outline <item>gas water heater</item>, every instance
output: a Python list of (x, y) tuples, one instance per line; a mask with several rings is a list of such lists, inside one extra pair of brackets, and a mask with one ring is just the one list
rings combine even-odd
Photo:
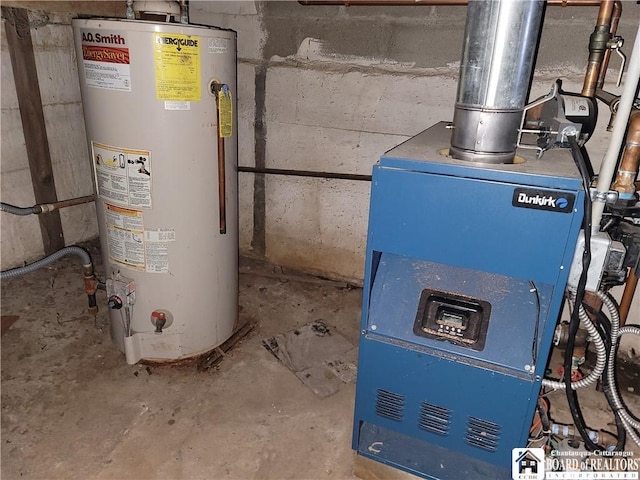
[(97, 18), (72, 20), (86, 127), (96, 192), (96, 205), (105, 270), (112, 339), (131, 365), (141, 360), (161, 361), (185, 359), (210, 351), (232, 336), (237, 317), (238, 276), (237, 171), (237, 132), (234, 112), (236, 87), (236, 33), (230, 30), (179, 23)]

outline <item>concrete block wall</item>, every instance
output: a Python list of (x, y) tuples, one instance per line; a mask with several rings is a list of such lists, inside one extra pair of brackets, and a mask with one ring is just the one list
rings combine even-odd
[[(201, 4), (196, 12), (203, 23), (220, 24), (238, 30), (239, 44), (240, 164), (244, 166), (367, 174), (382, 153), (440, 120), (452, 119), (466, 7), (373, 7), (301, 6), (296, 2), (255, 2), (256, 11), (224, 12), (218, 4)], [(362, 282), (370, 184), (366, 182), (240, 173), (241, 246), (242, 252), (265, 258), (275, 263), (331, 277)], [(558, 77), (567, 91), (580, 92), (586, 63), (588, 38), (593, 29), (597, 8), (549, 7), (546, 14), (530, 99), (546, 94)], [(598, 130), (587, 146), (596, 170), (606, 151), (610, 134), (604, 130), (610, 115), (601, 105)], [(640, 16), (640, 6), (626, 1), (619, 32), (632, 44)], [(606, 89), (620, 93), (612, 83), (620, 63), (613, 57)], [(636, 297), (631, 317), (640, 315), (640, 298)], [(622, 348), (632, 353), (633, 339), (627, 339)], [(243, 37), (250, 41), (258, 49), (243, 44)], [(259, 25), (260, 36), (252, 29)]]
[[(438, 121), (452, 118), (466, 7), (368, 7), (304, 6), (292, 1), (190, 1), (190, 19), (194, 23), (231, 28), (238, 32), (238, 83), (239, 165), (248, 166), (367, 174), (382, 153)], [(360, 282), (362, 278), (370, 186), (368, 182), (240, 173), (240, 252), (269, 260), (275, 263), (327, 276)], [(90, 193), (91, 186), (71, 37), (70, 19), (74, 12), (47, 15), (33, 13), (39, 25), (34, 34), (39, 73), (60, 199)], [(597, 7), (549, 7), (546, 12), (531, 98), (547, 93), (554, 79), (563, 78), (567, 90), (580, 91), (587, 58), (587, 42), (597, 15)], [(2, 46), (2, 198), (25, 206), (33, 203), (19, 118), (4, 36)], [(36, 219), (8, 219), (2, 216), (2, 268), (36, 258), (41, 253)], [(90, 205), (63, 212), (63, 223), (68, 243), (97, 234)], [(640, 15), (640, 5), (625, 1), (619, 32), (632, 44)], [(609, 135), (604, 129), (609, 114), (600, 107), (600, 127), (588, 145), (593, 163), (598, 164), (606, 148)], [(619, 63), (614, 55), (608, 80), (614, 80)], [(609, 81), (607, 88), (616, 91)]]
[[(73, 15), (30, 11), (29, 16), (32, 26), (32, 38), (57, 194), (60, 200), (93, 194), (93, 189), (82, 112), (82, 108), (70, 21)], [(2, 201), (20, 206), (31, 206), (35, 203), (15, 87), (6, 40), (5, 25), (3, 20), (2, 27), (1, 60), (2, 78), (1, 171)], [(36, 259), (44, 255), (38, 219), (34, 216), (18, 217), (2, 213), (1, 219), (2, 269), (10, 268)], [(93, 203), (62, 209), (60, 213), (66, 244), (72, 244), (98, 236)]]
[[(264, 92), (255, 95), (264, 99), (263, 115), (255, 117), (262, 122), (265, 139), (264, 155), (255, 154), (256, 165), (265, 167), (369, 174), (372, 166), (383, 152), (440, 120), (450, 120), (453, 112), (466, 11), (466, 7), (370, 7), (302, 6), (295, 2), (269, 2), (258, 8), (265, 34), (262, 59), (265, 78)], [(260, 225), (252, 232), (254, 253), (265, 256), (275, 263), (300, 268), (329, 276), (359, 281), (362, 277), (369, 186), (343, 180), (325, 180), (267, 176), (264, 180), (264, 196), (254, 195), (254, 212), (265, 212)], [(556, 78), (562, 78), (567, 90), (580, 91), (587, 57), (587, 42), (597, 15), (597, 8), (549, 7), (546, 13), (531, 98), (547, 93)], [(604, 154), (609, 134), (603, 130), (609, 118), (605, 108), (601, 108), (601, 127), (588, 146), (596, 165)], [(619, 30), (631, 43), (634, 38), (640, 6), (627, 3)], [(615, 78), (617, 64), (614, 58), (609, 79)], [(349, 228), (344, 228), (345, 219), (351, 219)]]

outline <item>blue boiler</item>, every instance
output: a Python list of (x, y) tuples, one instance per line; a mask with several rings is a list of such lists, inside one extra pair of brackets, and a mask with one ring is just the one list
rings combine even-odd
[(442, 121), (386, 153), (373, 168), (358, 367), (353, 446), (358, 454), (429, 479), (455, 480), (511, 478), (511, 449), (525, 447), (549, 354), (583, 215), (584, 192), (580, 175), (568, 150), (550, 150), (540, 160), (529, 150), (518, 150), (514, 164), (476, 164), (447, 157), (451, 132)]

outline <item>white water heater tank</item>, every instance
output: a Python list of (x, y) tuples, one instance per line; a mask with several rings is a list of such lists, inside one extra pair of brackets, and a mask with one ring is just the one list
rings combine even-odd
[(235, 115), (236, 71), (236, 33), (214, 27), (120, 19), (74, 19), (73, 28), (86, 128), (96, 190), (96, 204), (110, 309), (111, 339), (125, 355), (128, 362), (177, 360), (194, 357), (214, 349), (232, 335), (238, 314), (237, 129)]

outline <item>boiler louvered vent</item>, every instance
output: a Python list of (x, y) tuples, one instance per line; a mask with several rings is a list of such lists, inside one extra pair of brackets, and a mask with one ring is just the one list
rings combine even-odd
[(402, 421), (404, 417), (405, 396), (395, 393), (380, 389), (377, 390), (376, 405), (376, 414), (382, 417), (398, 421)]
[(425, 402), (422, 401), (419, 419), (419, 427), (425, 430), (442, 435), (447, 435), (449, 431), (450, 423), (451, 410), (446, 408)]
[(500, 433), (501, 426), (495, 423), (474, 417), (470, 417), (467, 426), (467, 432), (465, 440), (470, 445), (490, 451), (496, 451), (499, 443)]

